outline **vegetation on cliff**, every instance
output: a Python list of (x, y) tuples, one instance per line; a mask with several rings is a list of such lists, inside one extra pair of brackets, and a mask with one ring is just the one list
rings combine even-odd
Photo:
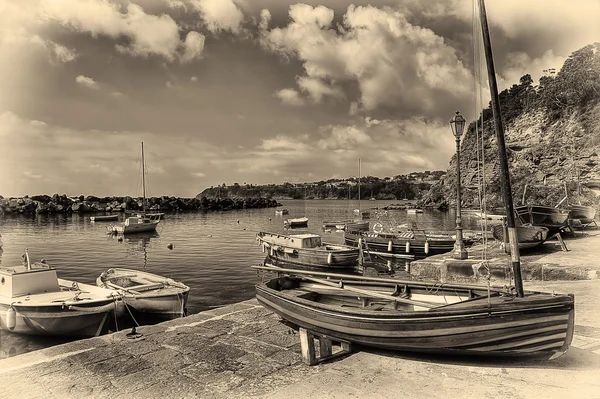
[[(524, 75), (519, 83), (501, 92), (499, 96), (505, 133), (514, 204), (520, 204), (525, 191), (525, 202), (555, 206), (566, 196), (563, 206), (568, 203), (597, 204), (598, 199), (591, 190), (586, 189), (586, 185), (600, 181), (600, 167), (598, 163), (600, 150), (600, 43), (594, 43), (574, 52), (565, 62), (560, 71), (548, 70), (535, 87), (531, 75)], [(478, 121), (470, 124), (461, 144), (461, 185), (463, 189), (463, 207), (479, 207), (480, 180), (478, 172), (484, 177), (486, 193), (485, 202), (488, 208), (503, 206), (495, 132), (491, 107), (487, 107), (479, 116)], [(452, 157), (446, 177), (433, 186), (424, 198), (425, 203), (440, 206), (454, 205), (456, 188), (456, 157)], [(477, 154), (478, 142), (484, 153), (483, 157)]]
[[(260, 185), (234, 183), (232, 186), (224, 184), (220, 186), (207, 188), (196, 197), (220, 198), (233, 197), (258, 197), (282, 199), (358, 199), (358, 178), (351, 177), (347, 179), (337, 179), (308, 183), (291, 183)], [(365, 176), (360, 179), (361, 199), (416, 199), (420, 198), (422, 194), (428, 192), (432, 185), (440, 179), (446, 173), (442, 171), (426, 171), (424, 172), (414, 172), (408, 175), (399, 175), (392, 178), (388, 177), (382, 178), (371, 176)]]

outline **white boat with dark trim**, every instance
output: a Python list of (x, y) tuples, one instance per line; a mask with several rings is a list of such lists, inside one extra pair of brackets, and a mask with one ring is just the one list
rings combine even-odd
[(172, 319), (185, 316), (187, 303), (190, 287), (178, 281), (144, 271), (122, 268), (111, 268), (101, 274), (96, 281), (98, 287), (117, 291), (121, 296), (125, 306), (118, 316), (126, 315), (127, 309), (133, 312), (134, 316), (139, 315), (159, 319)]
[(100, 335), (104, 331), (110, 316), (120, 305), (120, 296), (113, 291), (95, 286), (58, 278), (56, 270), (43, 262), (30, 263), (27, 251), (24, 255), (27, 264), (5, 267), (0, 267), (0, 329), (20, 334), (71, 337), (91, 337)]

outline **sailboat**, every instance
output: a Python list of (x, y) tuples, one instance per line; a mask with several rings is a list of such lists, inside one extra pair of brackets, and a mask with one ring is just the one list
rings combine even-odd
[(359, 217), (361, 220), (370, 218), (370, 212), (361, 210), (361, 160), (359, 157), (358, 164), (358, 209), (354, 209), (354, 215)]
[[(481, 26), (488, 72), (506, 212), (515, 288), (470, 285), (432, 282), (404, 281), (396, 279), (333, 274), (305, 271), (279, 270), (279, 276), (256, 286), (256, 296), (259, 302), (291, 324), (335, 340), (394, 350), (451, 354), (504, 356), (515, 357), (532, 356), (545, 359), (555, 359), (566, 352), (573, 338), (574, 324), (574, 295), (523, 291), (519, 252), (502, 122), (484, 1), (478, 0)], [(276, 271), (268, 266), (253, 266), (260, 270)]]
[(141, 146), (142, 180), (143, 191), (142, 208), (142, 212), (138, 213), (134, 216), (127, 217), (122, 224), (118, 225), (109, 226), (109, 232), (116, 234), (127, 234), (147, 232), (151, 232), (155, 231), (163, 213), (146, 214), (146, 195), (145, 172), (144, 147), (142, 141)]
[[(330, 228), (334, 228), (341, 231), (345, 230), (362, 231), (368, 231), (370, 226), (369, 221), (367, 220), (362, 220), (359, 218), (352, 219), (323, 221), (323, 229)], [(351, 195), (350, 194), (350, 190), (351, 186), (349, 184), (348, 189), (348, 201), (350, 202)]]

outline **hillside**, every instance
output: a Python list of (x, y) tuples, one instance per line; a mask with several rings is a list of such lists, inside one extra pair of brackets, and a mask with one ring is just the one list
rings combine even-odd
[[(229, 197), (257, 197), (279, 199), (358, 199), (358, 179), (354, 177), (346, 179), (332, 179), (325, 181), (306, 183), (290, 183), (261, 185), (245, 184), (241, 185), (237, 183), (207, 188), (196, 197), (218, 198)], [(392, 178), (388, 177), (382, 178), (371, 176), (365, 176), (360, 179), (360, 199), (368, 199), (372, 198), (381, 199), (419, 199), (430, 190), (433, 184), (437, 183), (446, 173), (442, 171), (426, 171), (424, 172), (414, 172), (407, 175), (399, 175)]]
[[(519, 83), (500, 93), (500, 99), (514, 203), (520, 205), (527, 184), (525, 202), (554, 206), (564, 198), (566, 191), (568, 198), (563, 203), (597, 204), (598, 200), (593, 191), (585, 186), (596, 186), (600, 181), (599, 157), (600, 149), (600, 42), (576, 51), (567, 59), (559, 72), (550, 74), (541, 78), (539, 85), (534, 86), (530, 75), (523, 76)], [(483, 117), (483, 138), (479, 137), (484, 149), (480, 171), (484, 179), (487, 193), (485, 200), (488, 208), (503, 206), (499, 174), (499, 167), (495, 134), (491, 108), (487, 107), (480, 115), (478, 123), (479, 136)], [(463, 206), (479, 208), (478, 190), (479, 184), (477, 147), (478, 135), (473, 121), (469, 126), (461, 145), (461, 178)], [(450, 162), (446, 176), (433, 186), (424, 197), (424, 203), (436, 206), (455, 206), (456, 178), (456, 156)]]

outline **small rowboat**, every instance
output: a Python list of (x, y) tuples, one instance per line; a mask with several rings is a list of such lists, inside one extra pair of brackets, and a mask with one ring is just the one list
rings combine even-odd
[[(111, 268), (101, 274), (96, 281), (97, 286), (117, 291), (121, 295), (125, 306), (137, 314), (153, 318), (168, 320), (185, 316), (188, 297), (190, 288), (184, 284), (155, 274), (131, 269), (117, 268)], [(125, 315), (126, 309), (122, 308), (118, 316)]]
[[(518, 245), (519, 249), (527, 249), (536, 247), (544, 243), (548, 236), (548, 229), (544, 227), (526, 225), (516, 226)], [(492, 233), (494, 238), (499, 241), (506, 242), (504, 238), (504, 225), (496, 225), (492, 227)]]
[(298, 218), (289, 218), (284, 220), (284, 225), (291, 228), (300, 227), (307, 227), (308, 225), (308, 218), (306, 217), (302, 217)]

